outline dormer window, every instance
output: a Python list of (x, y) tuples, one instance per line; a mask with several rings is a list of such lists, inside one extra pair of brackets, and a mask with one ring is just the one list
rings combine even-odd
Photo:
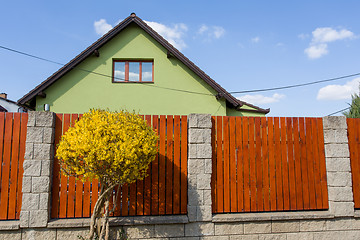
[(113, 63), (113, 82), (153, 82), (154, 80), (154, 65), (152, 60), (143, 60), (139, 61), (133, 60), (114, 60)]

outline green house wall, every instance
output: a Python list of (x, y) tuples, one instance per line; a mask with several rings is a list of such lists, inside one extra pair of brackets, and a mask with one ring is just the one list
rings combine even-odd
[[(143, 114), (176, 115), (186, 115), (192, 113), (206, 113), (214, 115), (244, 116), (255, 114), (227, 109), (225, 99), (218, 100), (213, 96), (217, 93), (205, 82), (176, 58), (167, 58), (167, 50), (143, 30), (135, 24), (131, 24), (101, 48), (99, 57), (93, 56), (89, 57), (45, 90), (46, 98), (36, 97), (36, 111), (42, 111), (45, 103), (50, 105), (50, 111), (58, 113), (83, 113), (92, 108), (100, 108), (112, 110), (125, 109)], [(112, 83), (112, 73), (113, 59), (140, 60), (154, 60), (154, 83)], [(80, 70), (81, 69), (103, 74), (109, 77), (100, 76)], [(166, 88), (185, 90), (181, 91), (174, 91)], [(200, 94), (188, 93), (184, 91), (195, 92)]]

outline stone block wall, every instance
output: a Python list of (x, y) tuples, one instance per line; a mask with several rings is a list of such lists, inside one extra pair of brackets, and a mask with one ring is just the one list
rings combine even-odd
[[(360, 239), (360, 213), (354, 210), (351, 173), (348, 145), (346, 119), (342, 117), (327, 117), (323, 118), (325, 152), (327, 172), (329, 210), (325, 211), (279, 212), (223, 214), (212, 214), (211, 209), (212, 204), (211, 199), (212, 150), (211, 145), (211, 115), (191, 114), (188, 119), (188, 215), (128, 217), (111, 218), (112, 234), (112, 239), (120, 239), (120, 228), (125, 231), (129, 239), (170, 239), (209, 240), (213, 239), (228, 240), (259, 240), (274, 239), (285, 240), (308, 239), (312, 240), (323, 239), (329, 240), (336, 239)], [(49, 205), (54, 142), (54, 114), (48, 113), (30, 112), (26, 145), (26, 155), (24, 163), (23, 202), (19, 221), (0, 221), (0, 239), (64, 239), (69, 240), (78, 239), (77, 235), (86, 236), (90, 219), (49, 219), (50, 205)]]

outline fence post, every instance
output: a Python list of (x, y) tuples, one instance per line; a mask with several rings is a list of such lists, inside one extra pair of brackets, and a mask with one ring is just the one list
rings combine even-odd
[(207, 114), (190, 114), (188, 118), (188, 217), (190, 222), (212, 221), (212, 212), (211, 187), (212, 161), (211, 130), (212, 124), (211, 119), (211, 115)]
[(348, 145), (346, 117), (330, 116), (323, 118), (324, 139), (327, 175), (328, 190), (329, 198), (329, 211), (337, 217), (354, 216), (354, 208), (351, 173), (350, 162), (350, 155)]
[(51, 112), (35, 112), (29, 112), (26, 142), (25, 159), (23, 163), (24, 175), (23, 173), (22, 196), (22, 205), (20, 215), (20, 227), (25, 228), (29, 228), (46, 227), (49, 219), (50, 207), (49, 202), (51, 187), (51, 173), (54, 154), (54, 150), (55, 114)]

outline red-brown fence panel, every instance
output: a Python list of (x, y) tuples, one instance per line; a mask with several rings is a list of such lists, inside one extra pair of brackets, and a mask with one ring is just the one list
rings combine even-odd
[(323, 133), (323, 124), (321, 118), (250, 117), (219, 117), (212, 117), (213, 128), (212, 132), (213, 162), (212, 190), (213, 208), (213, 213), (246, 212), (287, 211), (310, 210), (317, 210), (328, 209), (328, 204)]
[(348, 132), (348, 138), (350, 154), (351, 169), (352, 175), (353, 196), (354, 198), (354, 206), (356, 209), (360, 209), (360, 119), (358, 118), (347, 118)]
[(25, 146), (27, 126), (28, 117), (28, 113), (13, 113), (9, 112), (7, 113), (0, 113), (0, 166), (1, 178), (0, 201), (0, 220), (10, 220), (19, 219), (22, 200), (22, 188), (23, 166), (25, 151)]
[[(187, 116), (153, 115), (154, 116), (146, 115), (142, 118), (159, 134), (159, 141), (158, 143), (159, 151), (154, 161), (150, 164), (147, 177), (132, 184), (114, 188), (111, 205), (117, 204), (112, 216), (135, 216), (152, 215), (187, 214)], [(97, 180), (83, 183), (80, 179), (77, 180), (73, 177), (67, 177), (61, 174), (58, 160), (55, 158), (53, 179), (51, 218), (71, 218), (90, 217), (99, 194), (100, 186)], [(55, 133), (55, 145), (59, 143), (60, 138), (67, 130), (72, 125), (82, 116), (75, 114), (56, 114)]]

